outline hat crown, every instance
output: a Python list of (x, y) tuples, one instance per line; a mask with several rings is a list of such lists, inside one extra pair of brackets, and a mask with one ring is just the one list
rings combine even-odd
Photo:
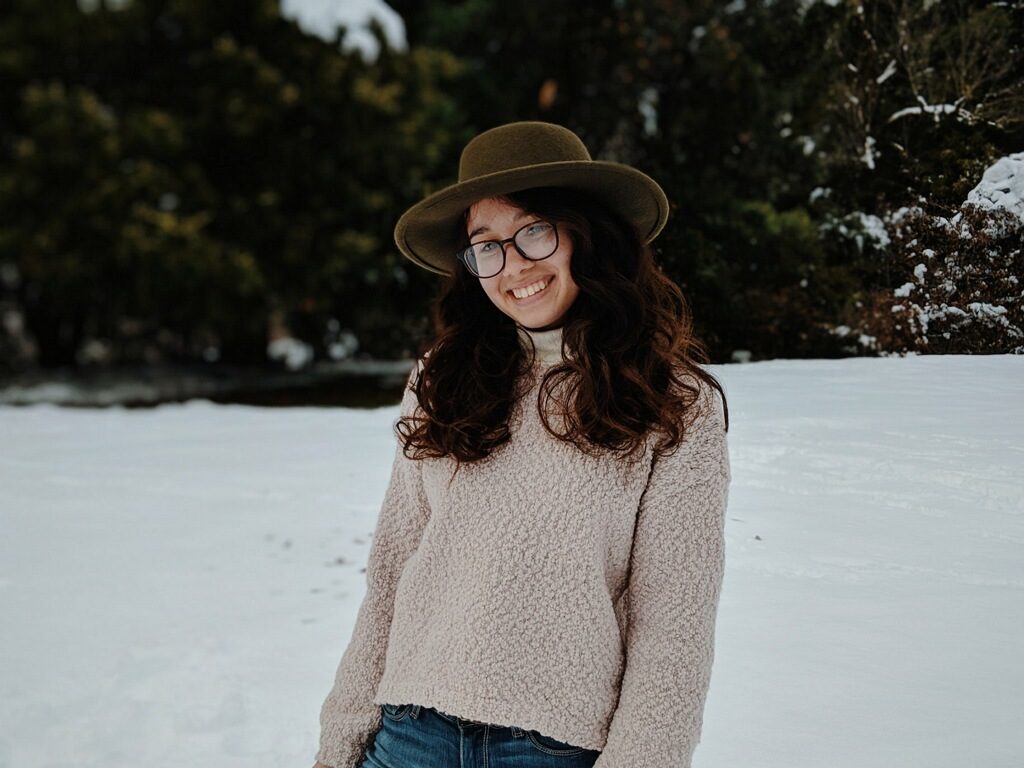
[(593, 158), (577, 134), (562, 126), (538, 121), (523, 121), (496, 127), (479, 134), (466, 145), (461, 155), (459, 170), (459, 183), (482, 176), (527, 166), (548, 163), (571, 161), (589, 161)]

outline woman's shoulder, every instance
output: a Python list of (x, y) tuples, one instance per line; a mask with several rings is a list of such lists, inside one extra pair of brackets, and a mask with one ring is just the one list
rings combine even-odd
[(411, 367), (405, 382), (400, 408), (402, 417), (408, 417), (413, 415), (419, 405), (417, 391), (418, 381), (420, 376), (424, 369), (426, 360), (429, 355), (429, 350), (415, 359)]
[[(695, 457), (717, 454), (724, 450), (721, 446), (727, 442), (728, 422), (728, 410), (726, 400), (717, 380), (709, 374), (707, 378), (681, 364), (675, 370), (675, 382), (672, 386), (674, 396), (672, 412), (664, 417), (673, 423), (655, 431), (654, 444), (655, 455), (678, 455), (677, 461), (687, 462), (696, 461)], [(708, 373), (702, 368), (700, 373)]]
[(688, 393), (684, 399), (688, 404), (685, 410), (688, 415), (687, 422), (709, 420), (725, 426), (727, 407), (724, 390), (721, 384), (713, 375), (698, 364), (701, 374), (697, 373), (694, 368), (678, 364), (675, 369), (675, 375), (680, 393), (684, 388)]

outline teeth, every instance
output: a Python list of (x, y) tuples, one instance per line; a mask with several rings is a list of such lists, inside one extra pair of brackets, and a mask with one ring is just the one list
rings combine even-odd
[(550, 279), (542, 280), (521, 289), (514, 289), (510, 292), (516, 297), (522, 299), (533, 295), (546, 287)]

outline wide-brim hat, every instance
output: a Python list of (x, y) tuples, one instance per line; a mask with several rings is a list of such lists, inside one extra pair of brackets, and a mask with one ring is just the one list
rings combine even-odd
[(620, 215), (633, 227), (644, 244), (649, 243), (662, 231), (669, 214), (668, 199), (659, 184), (642, 171), (622, 163), (592, 160), (588, 149), (575, 133), (560, 125), (538, 121), (522, 121), (505, 124), (482, 132), (468, 142), (461, 154), (458, 182), (432, 193), (405, 211), (396, 224), (393, 238), (404, 256), (425, 269), (448, 276), (456, 269), (457, 225), (462, 213), (473, 203), (485, 198), (536, 187), (564, 187), (587, 193)]

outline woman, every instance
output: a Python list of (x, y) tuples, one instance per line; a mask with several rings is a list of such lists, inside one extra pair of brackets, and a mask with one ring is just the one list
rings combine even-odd
[(667, 220), (668, 202), (657, 183), (631, 166), (592, 160), (580, 138), (562, 126), (532, 121), (499, 126), (474, 137), (461, 154), (459, 182), (420, 201), (400, 217), (394, 236), (402, 254), (422, 267), (449, 276), (434, 306), (435, 337), (420, 357), (404, 391), (394, 464), (369, 555), (366, 593), (322, 713), (318, 765), (345, 768), (595, 766), (602, 768), (686, 767), (699, 740), (713, 656), (714, 629), (724, 564), (724, 520), (730, 480), (726, 403), (720, 384), (697, 364), (708, 362), (679, 288), (656, 268), (650, 245)]

